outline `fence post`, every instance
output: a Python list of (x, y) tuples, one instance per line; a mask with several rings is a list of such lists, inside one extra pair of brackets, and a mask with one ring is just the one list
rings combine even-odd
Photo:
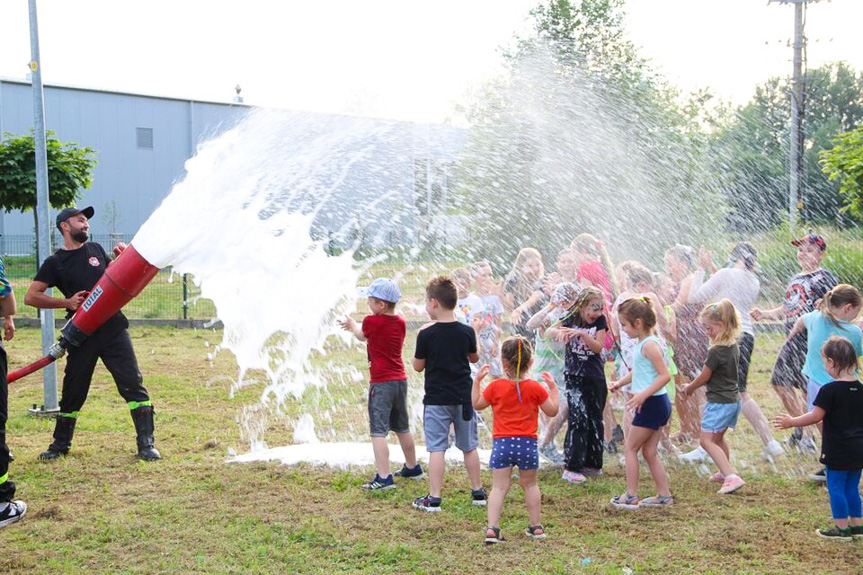
[(188, 274), (184, 273), (182, 277), (182, 283), (183, 305), (183, 319), (186, 320), (188, 319)]

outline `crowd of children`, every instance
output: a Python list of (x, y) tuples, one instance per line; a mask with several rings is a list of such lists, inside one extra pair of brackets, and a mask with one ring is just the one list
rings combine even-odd
[[(743, 241), (733, 248), (726, 268), (717, 269), (709, 252), (676, 244), (665, 253), (663, 273), (654, 273), (637, 261), (627, 261), (613, 268), (602, 241), (583, 233), (557, 254), (556, 272), (546, 273), (539, 250), (522, 248), (504, 282), (496, 282), (491, 265), (484, 260), (429, 281), (425, 301), (430, 322), (418, 330), (413, 368), (425, 376), (423, 423), (429, 475), (428, 494), (413, 501), (415, 509), (440, 512), (445, 452), (452, 442), (463, 454), (473, 504), (487, 506), (486, 544), (504, 541), (500, 528), (501, 509), (516, 467), (528, 510), (527, 536), (545, 539), (537, 478), (540, 457), (563, 466), (562, 480), (579, 485), (602, 473), (604, 452), (615, 453), (622, 440), (626, 480), (625, 492), (610, 499), (612, 507), (630, 510), (674, 505), (671, 483), (659, 453), (661, 448), (685, 461), (712, 460), (718, 470), (708, 480), (721, 484), (718, 494), (733, 493), (746, 485), (733, 462), (726, 437), (742, 413), (764, 444), (764, 457), (771, 460), (785, 453), (757, 402), (747, 392), (748, 373), (754, 347), (754, 321), (783, 319), (788, 335), (774, 366), (771, 382), (788, 414), (773, 419), (777, 428), (796, 428), (788, 443), (807, 451), (815, 445), (809, 425), (822, 425), (821, 470), (812, 479), (826, 478), (835, 528), (818, 530), (819, 536), (839, 540), (863, 537), (859, 483), (863, 461), (863, 388), (857, 378), (857, 357), (862, 354), (860, 327), (855, 324), (863, 303), (860, 292), (820, 267), (827, 246), (823, 237), (812, 233), (795, 241), (801, 272), (789, 281), (783, 305), (767, 311), (754, 307), (761, 286), (757, 274), (757, 249)], [(368, 288), (370, 315), (359, 324), (347, 317), (341, 325), (368, 345), (371, 376), (368, 408), (377, 475), (363, 487), (372, 490), (394, 488), (394, 477), (423, 479), (407, 417), (405, 368), (401, 358), (406, 322), (393, 312), (401, 293), (393, 280), (378, 279)], [(492, 407), (491, 494), (481, 486), (478, 433), (479, 413)], [(407, 461), (400, 471), (390, 474), (386, 435), (395, 432)], [(656, 494), (642, 499), (637, 493), (641, 456), (655, 482)], [(562, 456), (555, 449), (555, 435), (567, 423)], [(624, 404), (621, 425), (613, 407), (616, 401)], [(677, 447), (697, 442), (697, 448), (683, 455)], [(677, 435), (670, 435), (673, 410), (677, 412)], [(613, 363), (611, 381), (606, 380), (606, 363)]]

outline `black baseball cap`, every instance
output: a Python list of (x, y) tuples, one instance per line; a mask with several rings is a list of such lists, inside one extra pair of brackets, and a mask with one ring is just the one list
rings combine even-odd
[(90, 220), (94, 214), (94, 209), (91, 205), (87, 207), (82, 209), (78, 209), (74, 207), (69, 207), (65, 208), (59, 212), (56, 218), (56, 226), (60, 231), (60, 224), (70, 218), (79, 214), (84, 214)]

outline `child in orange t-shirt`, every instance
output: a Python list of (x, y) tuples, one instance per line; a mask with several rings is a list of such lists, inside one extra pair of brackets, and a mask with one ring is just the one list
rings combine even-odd
[(525, 534), (534, 539), (544, 539), (546, 535), (540, 522), (541, 508), (541, 496), (537, 481), (539, 462), (537, 443), (538, 409), (551, 418), (558, 413), (559, 396), (555, 381), (548, 372), (542, 372), (542, 378), (548, 387), (548, 392), (537, 380), (521, 378), (527, 375), (533, 362), (533, 351), (530, 343), (524, 336), (509, 337), (501, 346), (501, 359), (506, 378), (494, 379), (481, 393), (480, 384), (490, 371), (489, 365), (483, 365), (475, 377), (471, 393), (473, 407), (479, 411), (491, 405), (493, 416), (493, 448), (489, 463), (493, 476), (493, 486), (487, 505), (488, 525), (485, 534), (486, 545), (503, 541), (499, 525), (503, 502), (511, 484), (512, 468), (516, 465), (519, 469), (519, 482), (524, 492), (529, 516), (529, 524)]

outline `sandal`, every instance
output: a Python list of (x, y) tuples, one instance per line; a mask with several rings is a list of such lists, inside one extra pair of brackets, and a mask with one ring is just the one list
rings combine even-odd
[(639, 505), (643, 507), (651, 507), (655, 508), (668, 507), (674, 504), (674, 497), (671, 495), (667, 496), (657, 495), (658, 496), (648, 497), (641, 501)]
[(637, 495), (623, 494), (612, 498), (610, 502), (613, 507), (617, 508), (631, 510), (638, 510), (640, 503), (640, 501)]
[[(492, 545), (506, 541), (506, 539), (501, 535), (500, 528), (492, 526), (487, 526), (485, 535), (485, 541), (486, 545)], [(493, 537), (489, 537), (488, 534), (489, 531), (493, 532)]]
[(528, 526), (525, 532), (527, 536), (533, 539), (537, 540), (541, 540), (546, 539), (546, 535), (544, 531), (544, 527), (540, 524), (541, 525)]

